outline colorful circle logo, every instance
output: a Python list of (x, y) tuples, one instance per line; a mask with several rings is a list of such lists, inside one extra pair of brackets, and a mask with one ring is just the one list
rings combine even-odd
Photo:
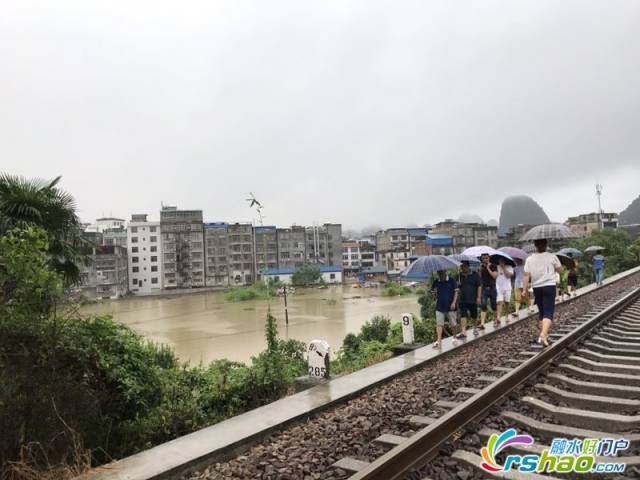
[(530, 445), (534, 443), (534, 439), (529, 435), (518, 435), (516, 429), (510, 429), (499, 435), (497, 434), (492, 434), (486, 446), (481, 449), (481, 453), (483, 461), (481, 466), (485, 471), (492, 472), (498, 472), (503, 471), (503, 466), (497, 463), (496, 458), (501, 451), (510, 446), (518, 444), (523, 445)]

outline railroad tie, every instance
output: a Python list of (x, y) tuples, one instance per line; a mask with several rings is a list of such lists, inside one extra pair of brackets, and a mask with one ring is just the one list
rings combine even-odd
[(636, 350), (623, 349), (619, 349), (607, 346), (589, 341), (588, 341), (583, 344), (593, 350), (610, 354), (628, 357), (640, 357), (640, 353)]
[(623, 356), (617, 355), (610, 355), (596, 352), (592, 350), (585, 348), (580, 348), (575, 351), (583, 357), (591, 360), (600, 362), (607, 363), (615, 362), (619, 364), (640, 366), (640, 358), (636, 357)]
[(609, 396), (620, 398), (633, 399), (640, 398), (640, 387), (635, 387), (626, 385), (618, 385), (607, 383), (601, 383), (590, 381), (582, 381), (557, 373), (549, 373), (546, 377), (547, 380), (557, 384), (570, 386), (574, 392), (594, 395)]
[(640, 409), (640, 400), (619, 398), (610, 396), (574, 393), (548, 384), (536, 384), (536, 388), (544, 391), (556, 400), (564, 403), (571, 407), (602, 411), (608, 413), (634, 413)]
[(338, 468), (345, 471), (349, 473), (355, 473), (362, 470), (367, 467), (371, 463), (364, 461), (358, 460), (351, 457), (345, 457), (332, 464), (332, 467)]
[(414, 415), (414, 416), (409, 417), (409, 423), (420, 426), (426, 426), (430, 425), (436, 421), (438, 419), (431, 417)]
[(482, 473), (483, 478), (514, 480), (553, 480), (557, 478), (555, 477), (546, 476), (535, 473), (522, 473), (516, 470), (511, 470), (507, 472), (500, 472), (496, 474), (492, 474), (481, 469), (480, 465), (483, 463), (482, 458), (478, 455), (465, 450), (457, 450), (452, 454), (452, 458), (459, 462), (462, 465), (468, 468), (472, 468), (476, 471)]
[(444, 409), (452, 409), (463, 403), (458, 401), (439, 400), (434, 403), (434, 406)]
[(604, 431), (599, 431), (560, 425), (537, 421), (529, 417), (513, 411), (504, 411), (500, 414), (505, 419), (522, 427), (530, 433), (550, 441), (557, 437), (568, 438), (615, 438), (613, 439), (624, 438), (629, 440), (631, 448), (637, 448), (640, 444), (640, 434), (635, 433), (629, 434), (614, 434)]
[(521, 402), (561, 422), (565, 425), (576, 427), (588, 426), (590, 428), (601, 430), (609, 430), (615, 432), (622, 432), (637, 428), (640, 424), (640, 416), (634, 415), (626, 415), (614, 414), (598, 411), (570, 408), (557, 406), (530, 396), (526, 396), (521, 399)]
[(559, 368), (577, 377), (589, 380), (591, 380), (607, 384), (624, 385), (628, 385), (636, 387), (640, 387), (640, 376), (624, 374), (607, 373), (584, 369), (571, 364), (566, 364), (564, 363), (559, 365)]
[(480, 393), (481, 389), (470, 387), (460, 387), (455, 391), (456, 393), (467, 394), (475, 394)]
[(394, 447), (402, 443), (407, 440), (407, 437), (391, 434), (383, 434), (373, 440), (373, 442), (382, 445)]

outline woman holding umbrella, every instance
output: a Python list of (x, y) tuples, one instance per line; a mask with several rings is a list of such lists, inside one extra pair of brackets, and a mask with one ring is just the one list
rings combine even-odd
[(538, 342), (545, 346), (549, 346), (549, 334), (553, 319), (555, 309), (556, 287), (556, 273), (561, 273), (563, 268), (557, 256), (551, 253), (547, 252), (547, 239), (537, 239), (533, 241), (537, 251), (526, 259), (525, 264), (524, 292), (525, 297), (529, 295), (529, 285), (532, 284), (535, 301), (538, 307), (541, 326)]

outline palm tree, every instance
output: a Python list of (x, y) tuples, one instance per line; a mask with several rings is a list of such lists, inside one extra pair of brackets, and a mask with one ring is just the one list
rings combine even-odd
[(78, 264), (85, 261), (85, 257), (81, 252), (83, 241), (81, 237), (82, 230), (80, 221), (76, 213), (76, 205), (73, 196), (57, 187), (61, 177), (57, 177), (51, 181), (39, 179), (27, 179), (21, 176), (0, 174), (0, 235), (4, 235), (11, 228), (25, 228), (29, 226), (38, 226), (47, 231), (49, 238), (49, 254), (52, 267), (63, 275), (66, 283), (78, 283), (80, 276)]

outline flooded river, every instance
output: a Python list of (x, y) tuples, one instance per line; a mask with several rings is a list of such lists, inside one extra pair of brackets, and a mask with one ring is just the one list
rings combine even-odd
[(387, 314), (395, 321), (399, 321), (401, 312), (419, 313), (416, 294), (392, 298), (380, 297), (377, 289), (356, 289), (349, 286), (333, 286), (325, 289), (298, 290), (288, 298), (289, 309), (289, 327), (285, 327), (284, 303), (282, 298), (275, 298), (270, 301), (254, 301), (234, 303), (224, 302), (223, 292), (207, 292), (161, 297), (142, 297), (108, 301), (83, 307), (83, 313), (111, 313), (116, 321), (126, 324), (150, 339), (173, 346), (179, 358), (196, 363), (222, 358), (245, 362), (265, 348), (264, 326), (268, 305), (277, 319), (281, 337), (297, 339), (306, 342), (316, 338), (327, 340), (335, 352), (347, 333), (357, 332), (364, 323), (376, 314)]

